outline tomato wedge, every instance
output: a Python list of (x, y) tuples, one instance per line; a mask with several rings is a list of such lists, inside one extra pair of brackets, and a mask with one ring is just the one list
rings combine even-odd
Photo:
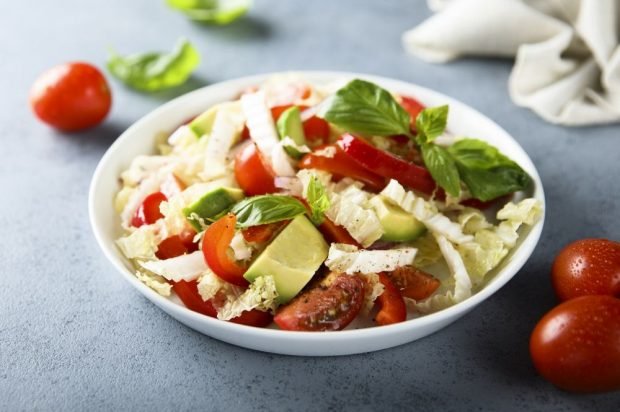
[(362, 166), (348, 156), (336, 145), (328, 145), (318, 148), (320, 149), (335, 148), (335, 153), (333, 157), (328, 157), (310, 153), (306, 154), (301, 160), (298, 167), (304, 169), (317, 169), (326, 171), (331, 173), (338, 178), (350, 177), (363, 183), (367, 188), (378, 192), (384, 188), (386, 183), (385, 179)]
[(146, 197), (133, 216), (131, 223), (133, 227), (139, 227), (145, 224), (153, 224), (159, 219), (164, 217), (160, 211), (159, 207), (162, 202), (167, 201), (166, 196), (160, 192), (156, 192)]
[(407, 311), (405, 303), (399, 291), (389, 278), (385, 273), (379, 273), (379, 279), (384, 287), (384, 291), (377, 299), (377, 303), (379, 307), (379, 311), (375, 318), (376, 323), (382, 326), (402, 322), (406, 320)]
[(325, 217), (322, 224), (318, 227), (323, 235), (329, 242), (334, 243), (341, 243), (353, 245), (361, 249), (361, 246), (349, 233), (344, 227), (337, 225), (326, 217)]
[(400, 104), (409, 114), (411, 119), (411, 124), (412, 128), (415, 127), (416, 118), (421, 111), (425, 109), (425, 106), (417, 100), (411, 97), (404, 96), (400, 96), (401, 99)]
[(440, 281), (431, 275), (414, 267), (408, 266), (397, 268), (396, 270), (389, 272), (385, 272), (394, 285), (400, 292), (402, 296), (416, 300), (422, 300), (427, 298), (435, 292), (440, 285)]
[(321, 285), (308, 290), (299, 295), (286, 305), (281, 307), (276, 314), (274, 321), (281, 329), (297, 331), (317, 331), (340, 330), (346, 327), (358, 314), (362, 306), (364, 298), (364, 281), (357, 276), (338, 274), (328, 286)]
[(411, 188), (427, 194), (432, 194), (436, 187), (435, 183), (427, 169), (421, 166), (400, 159), (375, 147), (363, 140), (347, 133), (341, 136), (337, 143), (340, 148), (356, 163), (366, 169), (386, 178), (394, 179)]
[[(210, 317), (217, 317), (218, 312), (213, 302), (213, 298), (207, 301), (203, 300), (198, 291), (196, 281), (180, 281), (178, 282), (173, 282), (172, 285), (174, 291), (188, 309), (192, 310)], [(260, 327), (264, 327), (268, 325), (272, 322), (273, 317), (270, 313), (259, 311), (255, 309), (250, 311), (245, 311), (239, 316), (230, 320), (230, 322), (251, 326)]]
[(244, 238), (247, 242), (263, 243), (268, 241), (289, 221), (282, 221), (273, 223), (249, 227), (242, 230), (242, 234)]
[(202, 249), (206, 262), (216, 275), (222, 279), (237, 286), (245, 287), (249, 283), (242, 277), (246, 269), (239, 265), (229, 256), (228, 251), (230, 244), (235, 232), (236, 218), (235, 214), (227, 214), (209, 226), (205, 232), (203, 238)]
[(273, 174), (265, 165), (255, 144), (247, 144), (249, 145), (238, 153), (235, 160), (234, 169), (235, 177), (240, 187), (247, 195), (251, 196), (272, 193), (276, 191)]
[(192, 230), (186, 230), (180, 234), (171, 236), (163, 240), (158, 246), (156, 254), (158, 258), (163, 260), (172, 258), (196, 251), (198, 248), (198, 244), (193, 242), (193, 238), (196, 234), (196, 232)]

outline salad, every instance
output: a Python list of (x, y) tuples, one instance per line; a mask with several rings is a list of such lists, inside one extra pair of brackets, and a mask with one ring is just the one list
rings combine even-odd
[(326, 331), (366, 325), (388, 325), (444, 309), (470, 297), (484, 286), (500, 263), (517, 244), (522, 226), (535, 224), (542, 212), (540, 201), (522, 196), (532, 183), (527, 173), (498, 149), (479, 139), (461, 137), (446, 130), (449, 106), (426, 107), (412, 96), (400, 96), (362, 79), (319, 86), (294, 77), (277, 77), (241, 93), (238, 99), (214, 105), (158, 141), (158, 155), (138, 155), (120, 177), (122, 186), (114, 202), (125, 234), (117, 240), (117, 246), (134, 267), (136, 278), (163, 296), (176, 295), (188, 309), (222, 320), (259, 327), (276, 326), (283, 330)]

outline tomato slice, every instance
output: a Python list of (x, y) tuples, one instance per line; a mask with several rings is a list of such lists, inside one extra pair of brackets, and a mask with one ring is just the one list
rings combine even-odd
[(379, 273), (379, 279), (384, 287), (384, 292), (378, 297), (377, 302), (379, 310), (375, 318), (376, 323), (382, 326), (402, 322), (406, 320), (407, 311), (405, 303), (399, 291), (389, 278), (385, 273)]
[(235, 177), (240, 187), (247, 195), (251, 196), (272, 193), (276, 191), (273, 174), (265, 165), (262, 160), (259, 152), (254, 144), (250, 144), (239, 152), (235, 160), (234, 171)]
[[(203, 300), (198, 291), (196, 281), (180, 281), (178, 282), (173, 282), (172, 285), (174, 291), (188, 309), (192, 310), (210, 317), (217, 317), (218, 312), (213, 302), (213, 298), (207, 301)], [(250, 311), (245, 311), (239, 316), (230, 320), (230, 322), (251, 326), (260, 327), (266, 327), (272, 322), (273, 317), (270, 313), (259, 311), (255, 309)]]
[(298, 167), (304, 169), (317, 169), (326, 171), (331, 173), (338, 178), (350, 177), (363, 183), (369, 189), (376, 191), (382, 190), (385, 186), (385, 179), (360, 165), (349, 156), (348, 156), (337, 146), (331, 145), (321, 147), (318, 149), (326, 149), (330, 147), (335, 148), (335, 153), (333, 157), (329, 157), (318, 155), (311, 153), (306, 154), (301, 160)]
[(422, 300), (427, 298), (433, 294), (440, 285), (440, 281), (431, 275), (414, 267), (408, 266), (397, 268), (396, 270), (389, 272), (385, 272), (394, 285), (400, 292), (402, 296), (416, 300)]
[(160, 192), (156, 192), (146, 197), (133, 216), (131, 223), (134, 227), (139, 227), (145, 224), (153, 224), (159, 219), (164, 217), (160, 211), (159, 207), (162, 202), (167, 201), (166, 196)]
[(282, 221), (273, 223), (249, 227), (242, 230), (242, 234), (244, 238), (247, 242), (263, 243), (268, 241), (272, 239), (273, 237), (288, 221)]
[(198, 244), (193, 242), (193, 239), (196, 234), (196, 232), (192, 230), (186, 230), (180, 234), (171, 236), (163, 240), (158, 246), (156, 255), (159, 259), (163, 260), (172, 258), (196, 251), (198, 248)]
[(362, 139), (353, 136), (347, 133), (341, 136), (337, 143), (347, 155), (359, 165), (366, 169), (386, 178), (394, 179), (411, 188), (427, 194), (432, 194), (436, 187), (435, 183), (427, 169), (421, 166), (400, 159), (388, 153), (376, 148)]
[(425, 106), (417, 100), (411, 97), (404, 96), (400, 96), (401, 100), (400, 103), (403, 108), (409, 113), (411, 120), (411, 124), (414, 129), (415, 126), (416, 118), (421, 111), (425, 109)]
[(227, 214), (208, 227), (204, 234), (202, 246), (202, 249), (206, 262), (213, 272), (222, 279), (238, 286), (244, 287), (249, 284), (243, 277), (245, 269), (239, 265), (229, 256), (228, 251), (231, 241), (235, 233), (236, 216), (233, 214)]
[(328, 286), (319, 286), (308, 290), (297, 296), (289, 303), (279, 309), (274, 318), (275, 323), (282, 329), (297, 331), (317, 331), (340, 330), (346, 327), (358, 314), (362, 306), (364, 298), (364, 282), (360, 277), (343, 274), (336, 276)]
[(207, 301), (204, 301), (198, 292), (196, 281), (180, 281), (178, 282), (172, 282), (172, 287), (174, 291), (188, 309), (212, 317), (217, 317), (217, 312), (211, 300)]
[(323, 235), (329, 242), (334, 243), (341, 243), (353, 245), (361, 249), (361, 246), (349, 233), (344, 227), (337, 225), (326, 217), (325, 217), (322, 224), (319, 227), (319, 229)]

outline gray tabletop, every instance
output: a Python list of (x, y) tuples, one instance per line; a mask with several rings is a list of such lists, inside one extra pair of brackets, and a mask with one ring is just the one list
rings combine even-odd
[[(0, 229), (0, 410), (84, 410), (88, 409), (209, 410), (380, 410), (617, 410), (619, 395), (577, 396), (560, 392), (536, 375), (528, 354), (528, 337), (538, 318), (555, 304), (548, 273), (554, 254), (568, 241), (589, 236), (620, 238), (619, 126), (569, 129), (548, 125), (527, 110), (515, 107), (507, 95), (509, 61), (467, 59), (444, 66), (429, 65), (405, 54), (400, 45), (400, 34), (430, 15), (423, 1), (257, 1), (248, 18), (227, 27), (211, 28), (195, 25), (166, 7), (163, 0), (23, 1), (3, 2), (0, 12), (0, 136), (2, 140)], [(291, 69), (321, 69), (365, 72), (415, 82), (458, 98), (494, 119), (520, 141), (540, 171), (547, 195), (548, 216), (541, 242), (529, 262), (507, 286), (459, 322), (420, 341), (375, 353), (341, 358), (301, 358), (272, 355), (238, 348), (201, 335), (170, 318), (125, 283), (99, 251), (90, 230), (87, 213), (87, 191), (92, 172), (107, 147), (130, 124), (165, 101), (192, 88), (250, 74)], [(188, 85), (172, 92), (145, 95), (130, 91), (112, 79), (114, 106), (108, 120), (96, 129), (77, 135), (61, 135), (32, 119), (26, 95), (33, 80), (45, 68), (64, 61), (85, 60), (103, 67), (109, 45), (123, 52), (171, 48), (179, 36), (189, 37), (202, 52), (202, 64)]]

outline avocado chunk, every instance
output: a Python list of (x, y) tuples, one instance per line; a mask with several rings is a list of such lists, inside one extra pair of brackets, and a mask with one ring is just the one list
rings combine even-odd
[(381, 239), (386, 241), (397, 242), (405, 242), (414, 240), (423, 234), (426, 230), (425, 225), (410, 214), (398, 206), (390, 202), (382, 196), (378, 195), (370, 199), (370, 204), (375, 211), (379, 219), (381, 225), (384, 231), (384, 234)]
[[(277, 126), (278, 133), (281, 140), (288, 136), (298, 145), (301, 146), (306, 144), (305, 136), (299, 107), (293, 106), (283, 112), (278, 119), (276, 127)], [(284, 146), (284, 148), (288, 154), (295, 158), (300, 158), (303, 154), (293, 147), (289, 146)]]
[(204, 230), (199, 220), (212, 220), (217, 218), (231, 209), (233, 205), (245, 197), (241, 189), (221, 187), (210, 191), (206, 193), (199, 199), (187, 207), (182, 210), (190, 224), (198, 231)]
[(193, 133), (199, 138), (206, 134), (210, 133), (212, 129), (218, 109), (221, 108), (217, 105), (212, 107), (195, 118), (190, 122), (188, 126)]
[(244, 275), (245, 279), (251, 282), (259, 276), (269, 275), (273, 276), (278, 294), (278, 303), (282, 304), (287, 302), (297, 295), (310, 280), (327, 257), (328, 253), (328, 246), (320, 232), (315, 227), (304, 215), (299, 215), (289, 223), (254, 261)]

